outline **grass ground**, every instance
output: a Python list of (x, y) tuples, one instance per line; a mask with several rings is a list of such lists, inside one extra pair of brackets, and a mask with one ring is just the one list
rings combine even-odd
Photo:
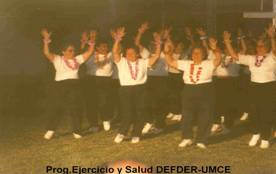
[(259, 148), (249, 148), (247, 145), (250, 136), (246, 131), (246, 125), (238, 126), (233, 134), (227, 137), (218, 137), (210, 139), (210, 144), (207, 150), (201, 150), (195, 147), (191, 147), (184, 149), (179, 149), (177, 146), (180, 141), (180, 132), (174, 126), (170, 128), (164, 133), (158, 136), (147, 137), (138, 144), (134, 145), (126, 141), (118, 145), (112, 142), (117, 130), (92, 134), (87, 134), (83, 139), (77, 140), (73, 139), (72, 135), (65, 133), (69, 131), (67, 124), (58, 130), (59, 136), (50, 141), (46, 141), (42, 138), (44, 131), (44, 122), (42, 118), (15, 118), (10, 117), (8, 123), (2, 126), (6, 128), (2, 130), (0, 145), (0, 174), (44, 174), (47, 165), (59, 167), (70, 167), (73, 165), (78, 165), (88, 167), (94, 167), (103, 163), (113, 161), (124, 159), (130, 159), (138, 161), (148, 165), (230, 165), (232, 169), (233, 174), (276, 174), (276, 144), (266, 151)]

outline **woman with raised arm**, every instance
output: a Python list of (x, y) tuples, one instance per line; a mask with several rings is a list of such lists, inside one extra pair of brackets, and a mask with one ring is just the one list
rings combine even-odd
[(112, 104), (110, 99), (112, 95), (112, 83), (113, 65), (112, 54), (108, 47), (108, 43), (102, 40), (97, 41), (95, 53), (91, 57), (85, 64), (86, 65), (87, 83), (87, 90), (86, 94), (87, 98), (87, 116), (90, 121), (91, 126), (90, 130), (93, 132), (99, 130), (99, 117), (102, 122), (104, 130), (109, 131), (111, 127), (110, 122), (112, 118), (112, 110), (111, 106)]
[(268, 148), (270, 144), (269, 139), (271, 135), (272, 124), (274, 115), (273, 111), (275, 107), (274, 98), (275, 100), (275, 82), (276, 78), (275, 74), (276, 68), (276, 60), (275, 33), (273, 26), (269, 26), (266, 31), (268, 38), (262, 38), (257, 41), (256, 50), (256, 55), (251, 55), (237, 54), (234, 50), (231, 45), (231, 34), (225, 30), (224, 35), (224, 42), (227, 49), (232, 58), (236, 59), (237, 63), (249, 66), (251, 74), (251, 81), (250, 85), (249, 94), (251, 104), (250, 117), (252, 120), (252, 130), (253, 135), (249, 143), (250, 147), (256, 146), (260, 139), (261, 141), (260, 148), (264, 149)]
[(147, 71), (150, 66), (151, 68), (160, 56), (161, 43), (160, 40), (156, 43), (156, 53), (152, 54), (150, 58), (146, 59), (141, 59), (139, 55), (139, 50), (137, 50), (135, 46), (127, 46), (125, 49), (124, 56), (122, 56), (120, 50), (119, 51), (121, 41), (125, 34), (125, 28), (121, 27), (116, 30), (111, 32), (112, 36), (114, 40), (113, 51), (113, 59), (117, 66), (120, 83), (121, 86), (119, 90), (120, 99), (121, 115), (121, 124), (117, 135), (114, 140), (115, 143), (121, 143), (124, 139), (128, 132), (131, 125), (133, 124), (133, 128), (132, 137), (131, 143), (139, 143), (140, 139), (141, 132), (144, 124), (146, 105), (145, 106), (146, 92), (146, 88), (145, 84), (147, 80)]
[(207, 51), (203, 46), (199, 45), (200, 46), (195, 45), (192, 49), (192, 52), (190, 56), (190, 60), (176, 60), (172, 58), (173, 50), (173, 44), (170, 42), (166, 42), (164, 50), (165, 50), (165, 54), (166, 60), (169, 66), (176, 68), (182, 71), (184, 71), (183, 76), (183, 80), (185, 85), (182, 90), (182, 112), (183, 116), (182, 125), (182, 133), (183, 139), (179, 146), (180, 147), (185, 147), (190, 146), (193, 142), (193, 131), (192, 127), (196, 116), (198, 117), (196, 122), (198, 127), (196, 142), (197, 147), (204, 149), (206, 148), (207, 138), (208, 137), (213, 116), (214, 102), (215, 99), (214, 88), (212, 81), (213, 72), (220, 63), (220, 51), (217, 49), (213, 50), (214, 54), (216, 58), (212, 60), (207, 59)]
[(65, 113), (70, 115), (72, 120), (73, 134), (74, 138), (78, 139), (82, 137), (80, 134), (80, 116), (77, 110), (80, 104), (79, 98), (79, 94), (80, 90), (79, 87), (78, 74), (79, 66), (83, 63), (90, 57), (94, 50), (95, 32), (90, 32), (90, 39), (89, 46), (88, 50), (81, 54), (76, 56), (75, 53), (75, 49), (74, 45), (70, 43), (66, 44), (62, 51), (62, 55), (53, 54), (50, 50), (49, 46), (51, 42), (50, 34), (45, 28), (41, 32), (43, 39), (44, 46), (43, 47), (43, 52), (47, 59), (52, 62), (54, 66), (56, 71), (55, 76), (55, 84), (54, 93), (55, 97), (53, 101), (54, 103), (54, 112), (49, 118), (47, 126), (47, 131), (43, 137), (48, 140), (52, 138), (57, 127), (62, 117)]
[[(181, 81), (183, 71), (169, 65), (168, 66), (168, 108), (169, 114), (168, 112), (167, 118), (171, 119), (174, 121), (181, 121), (182, 117), (181, 112), (181, 97), (182, 79)], [(183, 42), (179, 39), (171, 38), (171, 28), (167, 28), (164, 33), (165, 37), (165, 40), (169, 40), (174, 43), (175, 47), (173, 51), (172, 57), (176, 60), (180, 60), (184, 58), (184, 46)]]
[[(154, 65), (148, 70), (147, 91), (148, 110), (147, 111), (149, 115), (144, 126), (142, 130), (142, 134), (146, 134), (150, 131), (152, 133), (158, 133), (162, 132), (162, 131), (165, 126), (165, 119), (167, 112), (166, 104), (167, 100), (166, 95), (163, 94), (167, 92), (167, 78), (168, 74), (167, 67), (164, 56), (163, 57), (161, 52), (160, 57)], [(150, 52), (143, 46), (140, 41), (145, 30), (148, 29), (148, 23), (143, 23), (138, 30), (138, 33), (135, 40), (136, 45), (139, 46), (142, 57), (146, 55), (145, 52), (149, 52), (147, 54), (153, 53), (157, 50), (155, 42), (159, 42), (161, 33), (153, 32), (153, 40), (150, 45)]]
[[(225, 134), (230, 131), (234, 124), (234, 120), (239, 117), (238, 106), (237, 102), (238, 97), (239, 77), (240, 65), (236, 63), (232, 57), (228, 54), (227, 49), (224, 49), (224, 53), (222, 54), (221, 63), (216, 69), (214, 73), (214, 81), (216, 92), (216, 101), (215, 108), (214, 123), (211, 129), (212, 134), (221, 133)], [(216, 45), (210, 45), (215, 42), (211, 40), (215, 39), (211, 37), (209, 39), (209, 49), (216, 50)], [(222, 125), (222, 115), (224, 117), (224, 121)]]

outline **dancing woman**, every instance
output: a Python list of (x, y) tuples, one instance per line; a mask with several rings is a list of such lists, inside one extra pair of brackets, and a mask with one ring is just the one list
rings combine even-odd
[(47, 131), (43, 137), (48, 140), (52, 138), (58, 125), (61, 120), (61, 118), (65, 113), (71, 116), (72, 125), (73, 129), (73, 134), (74, 138), (78, 139), (82, 137), (80, 134), (80, 115), (78, 114), (78, 110), (80, 104), (79, 97), (80, 88), (79, 90), (78, 72), (80, 64), (84, 63), (92, 54), (94, 50), (95, 41), (96, 33), (91, 31), (90, 36), (89, 46), (88, 50), (79, 55), (75, 55), (75, 46), (70, 43), (67, 44), (63, 47), (61, 55), (55, 54), (51, 52), (49, 46), (51, 42), (51, 33), (48, 32), (47, 29), (43, 29), (41, 32), (43, 39), (44, 46), (43, 47), (43, 52), (47, 59), (52, 62), (56, 70), (55, 77), (54, 95), (55, 97), (52, 102), (54, 103), (54, 113), (51, 113), (51, 116), (48, 118)]

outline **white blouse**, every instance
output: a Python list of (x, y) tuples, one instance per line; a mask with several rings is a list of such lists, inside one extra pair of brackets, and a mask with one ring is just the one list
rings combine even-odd
[(122, 57), (119, 62), (115, 62), (117, 66), (119, 79), (121, 86), (129, 86), (145, 84), (147, 80), (147, 72), (149, 59), (139, 59), (134, 62), (132, 62), (123, 57)]
[(64, 57), (56, 55), (54, 58), (54, 60), (52, 62), (54, 65), (56, 72), (55, 77), (55, 81), (60, 81), (70, 79), (77, 79), (79, 78), (78, 74), (79, 66), (80, 64), (84, 63), (84, 59), (82, 55), (79, 55), (72, 59), (65, 59)]
[(270, 53), (264, 56), (246, 55), (238, 55), (239, 57), (239, 61), (237, 61), (237, 63), (242, 64), (248, 66), (251, 73), (251, 81), (257, 83), (264, 83), (271, 82), (276, 80), (276, 75), (275, 77), (276, 71), (276, 58), (274, 54), (272, 53)]

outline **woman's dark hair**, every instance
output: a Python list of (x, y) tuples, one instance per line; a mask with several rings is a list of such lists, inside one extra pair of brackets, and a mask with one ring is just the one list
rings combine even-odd
[(122, 49), (124, 49), (123, 54), (124, 58), (126, 55), (126, 50), (129, 49), (134, 49), (138, 55), (140, 55), (140, 51), (138, 47), (134, 44), (126, 44), (124, 48)]
[(207, 50), (202, 44), (198, 43), (196, 43), (190, 50), (188, 54), (188, 58), (191, 59), (192, 59), (192, 52), (196, 49), (201, 49), (203, 54), (203, 56), (202, 60), (206, 60), (208, 56), (208, 54)]
[(100, 39), (102, 40), (98, 40), (96, 41), (96, 45), (95, 46), (97, 47), (101, 45), (102, 44), (106, 44), (110, 50), (110, 48), (109, 44), (106, 40)]

